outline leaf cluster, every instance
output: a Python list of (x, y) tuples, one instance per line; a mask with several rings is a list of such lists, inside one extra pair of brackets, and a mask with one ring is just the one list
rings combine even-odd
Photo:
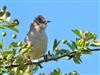
[[(54, 71), (49, 73), (49, 74), (40, 73), (40, 75), (62, 75), (62, 74), (61, 70), (59, 69), (54, 69)], [(64, 75), (81, 75), (76, 71), (71, 71), (73, 72), (63, 74)]]

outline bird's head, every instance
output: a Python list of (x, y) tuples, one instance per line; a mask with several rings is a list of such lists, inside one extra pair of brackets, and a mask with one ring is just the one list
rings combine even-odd
[(36, 17), (33, 22), (32, 25), (33, 26), (35, 30), (39, 31), (43, 31), (47, 26), (47, 23), (51, 22), (49, 21), (48, 21), (45, 19), (46, 18), (41, 15), (40, 15)]

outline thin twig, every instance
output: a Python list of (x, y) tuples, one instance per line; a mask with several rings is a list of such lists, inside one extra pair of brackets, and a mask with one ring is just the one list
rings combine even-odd
[[(50, 61), (54, 61), (61, 58), (68, 56), (68, 57), (73, 56), (75, 55), (76, 51), (73, 52), (69, 53), (71, 54), (62, 54), (64, 55), (50, 57), (45, 60), (45, 59), (40, 60), (36, 62), (28, 63), (24, 64), (27, 65), (35, 64), (40, 65), (42, 63)], [(13, 67), (17, 67), (22, 65), (9, 65), (11, 66), (6, 66), (5, 67), (6, 68)], [(88, 49), (89, 52), (90, 51), (100, 51), (100, 48), (96, 49)], [(0, 65), (0, 67), (3, 67), (5, 66), (3, 66)], [(87, 51), (87, 50), (81, 50), (83, 51)]]

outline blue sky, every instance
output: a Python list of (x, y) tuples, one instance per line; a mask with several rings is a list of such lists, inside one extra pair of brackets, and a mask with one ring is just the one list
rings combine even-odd
[[(18, 27), (17, 27), (20, 31), (16, 40), (12, 40), (11, 37), (11, 36), (14, 32), (11, 31), (7, 29), (3, 31), (7, 31), (8, 33), (5, 39), (6, 39), (6, 44), (8, 44), (12, 41), (24, 41), (24, 39), (26, 35), (29, 30), (29, 27), (34, 18), (38, 15), (40, 15), (40, 14), (45, 16), (47, 20), (53, 21), (52, 22), (48, 24), (48, 26), (46, 30), (48, 37), (48, 50), (52, 50), (52, 45), (55, 38), (60, 39), (74, 40), (76, 36), (71, 32), (71, 29), (76, 29), (90, 31), (96, 33), (98, 37), (98, 39), (100, 39), (100, 35), (99, 37), (100, 31), (100, 21), (99, 23), (100, 17), (100, 9), (99, 11), (100, 4), (99, 0), (86, 0), (82, 1), (78, 0), (59, 1), (59, 3), (57, 0), (53, 1), (54, 0), (49, 1), (49, 2), (45, 0), (43, 1), (36, 1), (28, 0), (23, 1), (19, 0), (11, 0), (13, 1), (2, 0), (2, 2), (0, 2), (0, 6), (1, 8), (4, 4), (5, 5), (8, 7), (8, 12), (9, 10), (12, 14), (11, 13), (12, 20), (16, 18), (20, 21), (20, 23)], [(100, 52), (94, 52), (93, 55), (83, 55), (82, 57), (83, 63), (79, 65), (74, 63), (72, 62), (74, 61), (68, 61), (64, 59), (62, 59), (56, 63), (57, 62), (42, 63), (44, 64), (42, 64), (44, 68), (38, 70), (35, 75), (37, 75), (42, 72), (47, 73), (48, 73), (51, 71), (52, 71), (57, 68), (60, 68), (63, 73), (69, 72), (74, 70), (78, 71), (81, 75), (100, 75)]]

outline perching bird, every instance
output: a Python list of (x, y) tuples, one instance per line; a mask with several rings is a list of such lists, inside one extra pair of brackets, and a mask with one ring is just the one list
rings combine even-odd
[(40, 15), (36, 17), (30, 27), (30, 29), (26, 37), (25, 42), (26, 44), (27, 42), (29, 46), (31, 43), (32, 47), (31, 50), (27, 53), (24, 54), (24, 58), (27, 58), (25, 59), (29, 58), (33, 60), (38, 59), (46, 52), (47, 48), (48, 39), (46, 34), (45, 30), (47, 26), (47, 23), (51, 21), (47, 21), (42, 15)]

